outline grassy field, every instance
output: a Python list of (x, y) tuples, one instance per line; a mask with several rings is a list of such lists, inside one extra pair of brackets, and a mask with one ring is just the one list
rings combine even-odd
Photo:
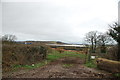
[(85, 57), (85, 55), (83, 54), (79, 54), (75, 52), (69, 51), (65, 51), (62, 53), (57, 52), (59, 51), (53, 50), (52, 53), (48, 54), (47, 56), (47, 60), (53, 61), (60, 58), (67, 57), (78, 57), (84, 59)]

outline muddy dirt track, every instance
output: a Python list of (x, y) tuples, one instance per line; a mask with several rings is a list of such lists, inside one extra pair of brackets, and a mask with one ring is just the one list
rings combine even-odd
[[(63, 58), (50, 63), (51, 64), (48, 64), (42, 67), (28, 70), (21, 70), (7, 74), (3, 74), (3, 78), (109, 78), (113, 76), (110, 73), (100, 70), (90, 68), (86, 67), (83, 65), (83, 61), (79, 58), (67, 57), (68, 58)], [(63, 66), (66, 64), (70, 64), (73, 66), (67, 66), (69, 67)]]

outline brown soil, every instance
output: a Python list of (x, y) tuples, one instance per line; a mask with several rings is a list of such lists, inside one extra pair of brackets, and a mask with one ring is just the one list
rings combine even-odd
[[(72, 58), (68, 57), (70, 58), (66, 57), (68, 58), (63, 58), (50, 63), (50, 64), (47, 65), (42, 67), (28, 70), (20, 70), (15, 72), (9, 73), (7, 73), (3, 74), (3, 78), (110, 78), (112, 75), (109, 73), (104, 71), (91, 68), (85, 67), (83, 64), (83, 60), (82, 60), (79, 58)], [(67, 66), (69, 67), (62, 66), (65, 64), (72, 64), (72, 66)]]

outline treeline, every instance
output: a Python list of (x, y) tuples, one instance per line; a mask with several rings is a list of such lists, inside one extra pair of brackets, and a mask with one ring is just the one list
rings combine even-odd
[(117, 24), (119, 23), (114, 22), (116, 23), (111, 24), (113, 25), (108, 25), (110, 26), (109, 30), (105, 33), (103, 33), (96, 31), (91, 31), (87, 33), (85, 37), (85, 41), (87, 41), (90, 45), (91, 43), (90, 52), (91, 53), (95, 53), (98, 51), (96, 50), (99, 46), (100, 52), (101, 53), (106, 53), (106, 50), (108, 46), (105, 45), (107, 44), (111, 45), (112, 44), (113, 46), (113, 42), (117, 41), (115, 42), (118, 44), (112, 47), (110, 51), (107, 52), (110, 52), (106, 55), (112, 54), (114, 56), (111, 56), (117, 58), (115, 59), (119, 61), (120, 59), (120, 25)]
[(90, 49), (92, 53), (95, 53), (96, 52), (96, 48), (99, 46), (101, 49), (100, 53), (101, 52), (102, 53), (106, 53), (106, 44), (110, 44), (109, 45), (113, 42), (113, 40), (107, 33), (103, 33), (96, 31), (91, 31), (87, 33), (85, 38), (85, 42), (86, 41), (91, 44), (91, 49)]

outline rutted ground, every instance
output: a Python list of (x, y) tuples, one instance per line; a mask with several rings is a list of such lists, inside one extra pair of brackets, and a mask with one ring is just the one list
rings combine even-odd
[[(65, 57), (67, 58), (62, 58), (50, 63), (51, 64), (48, 64), (45, 66), (38, 68), (27, 70), (20, 70), (16, 72), (14, 72), (7, 74), (3, 74), (3, 78), (94, 78), (92, 77), (97, 78), (110, 78), (112, 75), (110, 73), (100, 70), (89, 68), (84, 66), (83, 64), (83, 60), (79, 59), (81, 58)], [(71, 66), (63, 66), (66, 64), (71, 64)]]

